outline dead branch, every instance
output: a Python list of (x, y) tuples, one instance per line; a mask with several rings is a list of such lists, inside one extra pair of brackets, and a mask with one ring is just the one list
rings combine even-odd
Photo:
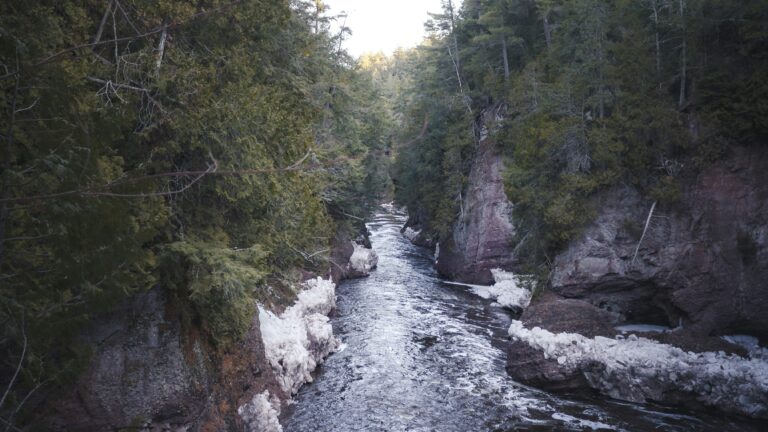
[(163, 112), (166, 112), (161, 103), (152, 97), (150, 90), (141, 87), (120, 83), (116, 83), (110, 80), (105, 80), (89, 76), (85, 80), (104, 85), (100, 91), (100, 94), (103, 93), (107, 95), (111, 93), (118, 97), (116, 89), (125, 89), (137, 92), (142, 93), (155, 105)]
[(164, 55), (166, 43), (168, 35), (166, 26), (164, 26), (161, 35), (158, 47), (158, 51), (155, 68), (155, 76), (159, 77), (161, 67)]
[(113, 4), (115, 0), (110, 0), (100, 22), (97, 32), (93, 40), (93, 43), (98, 43), (101, 39), (103, 32), (105, 26)]
[(656, 200), (652, 205), (647, 218), (643, 232), (639, 240), (631, 262), (630, 264), (630, 268), (633, 266), (638, 254), (643, 240), (646, 235), (648, 229), (655, 209), (657, 204)]

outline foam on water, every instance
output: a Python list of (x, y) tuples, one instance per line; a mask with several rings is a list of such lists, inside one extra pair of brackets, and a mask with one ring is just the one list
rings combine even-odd
[[(641, 431), (648, 430), (687, 431), (693, 420), (678, 412), (584, 396), (567, 399), (517, 383), (506, 374), (507, 330), (513, 321), (507, 311), (476, 295), (465, 287), (445, 284), (435, 275), (432, 251), (414, 246), (399, 232), (407, 217), (401, 213), (381, 213), (368, 225), (373, 245), (379, 256), (378, 268), (366, 279), (343, 282), (337, 289), (337, 309), (331, 322), (335, 333), (346, 348), (333, 353), (320, 368), (313, 383), (303, 387), (296, 397), (296, 403), (282, 412), (283, 425), (286, 431), (439, 431), (444, 432), (530, 429), (577, 430), (607, 429)], [(697, 430), (724, 430), (735, 428), (728, 420), (706, 418)]]

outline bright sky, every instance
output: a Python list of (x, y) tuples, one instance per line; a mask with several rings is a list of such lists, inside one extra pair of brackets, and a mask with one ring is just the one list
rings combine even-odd
[[(348, 16), (346, 24), (354, 33), (345, 43), (345, 48), (353, 55), (358, 56), (366, 52), (373, 52), (382, 51), (389, 54), (399, 47), (412, 47), (417, 45), (422, 41), (424, 34), (423, 23), (429, 19), (427, 12), (437, 13), (441, 11), (441, 0), (324, 0), (325, 4), (331, 8), (330, 15), (336, 15), (346, 10)], [(462, 0), (455, 0), (454, 8), (458, 10)]]

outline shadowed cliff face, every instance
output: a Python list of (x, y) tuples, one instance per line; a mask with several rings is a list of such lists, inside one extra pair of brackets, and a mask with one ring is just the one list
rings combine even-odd
[(109, 314), (97, 319), (83, 338), (94, 350), (91, 364), (70, 393), (52, 405), (46, 428), (52, 430), (82, 431), (131, 429), (140, 430), (170, 430), (195, 425), (203, 430), (225, 430), (242, 426), (235, 410), (255, 394), (267, 389), (273, 394), (282, 395), (264, 355), (264, 349), (259, 330), (258, 314), (254, 316), (251, 327), (243, 341), (227, 350), (216, 350), (202, 342), (199, 336), (182, 332), (181, 318), (161, 288), (156, 288), (127, 302)]
[(495, 107), (484, 112), (478, 121), (479, 126), (483, 124), (477, 156), (470, 173), (458, 221), (454, 225), (452, 237), (441, 243), (436, 267), (442, 276), (464, 282), (488, 284), (494, 283), (490, 270), (495, 268), (510, 269), (516, 261), (512, 252), (512, 242), (515, 232), (512, 222), (512, 206), (505, 193), (502, 175), (504, 167), (502, 157), (498, 151), (493, 136), (486, 131), (500, 118), (500, 107)]
[(764, 338), (768, 335), (768, 316), (764, 312), (768, 305), (768, 154), (764, 149), (736, 148), (731, 156), (707, 169), (685, 187), (681, 202), (672, 207), (657, 206), (634, 263), (633, 257), (639, 241), (639, 235), (652, 203), (641, 199), (634, 190), (627, 188), (613, 190), (602, 198), (599, 216), (583, 235), (555, 260), (552, 288), (561, 295), (572, 298), (583, 298), (594, 304), (621, 314), (632, 321), (677, 325), (681, 322), (687, 330), (697, 334), (749, 333)]
[[(47, 410), (39, 420), (44, 430), (71, 431), (130, 430), (188, 430), (210, 431), (231, 430), (273, 430), (263, 424), (254, 429), (253, 424), (264, 422), (264, 418), (251, 419), (238, 413), (238, 408), (252, 404), (256, 396), (264, 394), (276, 400), (275, 406), (290, 397), (282, 388), (266, 356), (259, 314), (254, 312), (249, 330), (241, 341), (222, 347), (213, 347), (195, 325), (182, 325), (188, 319), (179, 308), (178, 302), (163, 287), (157, 287), (125, 302), (109, 313), (97, 318), (81, 336), (81, 342), (91, 347), (93, 353), (89, 364), (72, 389), (50, 402)], [(375, 253), (351, 241), (347, 232), (338, 235), (332, 251), (334, 266), (328, 269), (333, 280), (367, 276), (376, 261)], [(356, 249), (359, 256), (356, 263), (349, 262)], [(360, 236), (356, 241), (370, 245), (366, 237)], [(306, 273), (305, 278), (315, 277), (310, 273)], [(276, 307), (285, 306), (278, 301)]]

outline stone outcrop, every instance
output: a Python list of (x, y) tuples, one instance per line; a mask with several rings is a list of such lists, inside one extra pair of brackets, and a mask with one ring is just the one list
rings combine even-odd
[(680, 203), (673, 206), (657, 206), (636, 258), (633, 258), (652, 203), (628, 187), (617, 188), (601, 198), (597, 220), (556, 259), (551, 288), (565, 297), (583, 299), (595, 305), (621, 314), (629, 321), (683, 326), (686, 330), (699, 335), (744, 333), (765, 339), (768, 334), (768, 239), (768, 150), (755, 148), (734, 148), (732, 155), (705, 170), (684, 187)]
[(505, 193), (503, 179), (503, 158), (497, 148), (493, 132), (496, 122), (500, 121), (504, 106), (494, 106), (483, 112), (477, 121), (477, 125), (480, 132), (477, 155), (471, 169), (461, 208), (460, 216), (453, 228), (452, 236), (440, 242), (440, 252), (437, 262), (437, 269), (444, 277), (469, 283), (489, 284), (493, 282), (491, 270), (497, 268), (511, 270), (516, 262), (511, 247), (515, 231), (511, 219), (512, 206)]
[(182, 331), (181, 316), (162, 289), (156, 288), (127, 301), (109, 314), (96, 319), (81, 341), (94, 348), (91, 363), (70, 392), (51, 404), (51, 412), (45, 416), (46, 429), (68, 431), (121, 430), (185, 430), (194, 424), (200, 430), (216, 430), (243, 427), (234, 409), (258, 392), (271, 390), (275, 394), (281, 394), (266, 360), (256, 314), (244, 340), (230, 351), (215, 351), (194, 334)]
[[(243, 340), (225, 347), (215, 347), (201, 334), (180, 309), (179, 302), (160, 286), (138, 295), (92, 322), (80, 338), (82, 344), (92, 347), (91, 361), (72, 389), (47, 402), (48, 408), (35, 425), (42, 430), (65, 431), (135, 430), (144, 432), (167, 431), (217, 431), (221, 430), (277, 432), (281, 430), (277, 420), (281, 406), (301, 384), (311, 379), (310, 371), (337, 346), (327, 316), (335, 304), (334, 283), (317, 278), (307, 281), (295, 305), (287, 309), (279, 318), (261, 308), (254, 312), (250, 327)], [(345, 240), (339, 265), (343, 271), (336, 274), (340, 279), (368, 273), (376, 264), (375, 253), (362, 245)], [(302, 348), (309, 354), (304, 358), (281, 358), (274, 365), (276, 347), (288, 346), (294, 355)], [(302, 371), (291, 376), (292, 385), (287, 389), (284, 370), (278, 375), (276, 364)], [(283, 319), (290, 324), (281, 327)]]
[(431, 233), (432, 231), (430, 228), (429, 221), (423, 209), (412, 209), (414, 210), (409, 212), (407, 221), (401, 232), (415, 245), (431, 249), (434, 249), (437, 245), (435, 240)]
[(330, 259), (331, 265), (329, 276), (333, 281), (338, 282), (342, 280), (360, 278), (368, 276), (373, 269), (377, 266), (378, 261), (378, 257), (372, 247), (366, 233), (354, 235), (346, 230), (342, 229), (336, 235), (333, 241)]
[[(513, 338), (508, 350), (508, 371), (516, 380), (550, 390), (592, 388), (615, 398), (638, 402), (652, 401), (693, 407), (712, 406), (725, 411), (763, 418), (768, 417), (768, 368), (764, 349), (748, 350), (717, 337), (726, 334), (745, 334), (759, 337), (764, 345), (768, 334), (768, 317), (763, 312), (768, 306), (768, 150), (753, 148), (734, 148), (731, 155), (685, 181), (680, 201), (673, 205), (654, 205), (629, 186), (617, 187), (596, 199), (597, 218), (555, 261), (550, 291), (528, 308), (510, 331)], [(614, 326), (627, 322), (665, 325), (676, 329), (662, 333), (639, 333), (625, 341)], [(646, 234), (642, 234), (652, 206), (654, 210)], [(740, 393), (740, 398), (724, 397)]]
[(165, 320), (166, 299), (162, 290), (154, 289), (125, 304), (109, 316), (98, 319), (84, 340), (97, 347), (93, 362), (80, 380), (72, 395), (54, 406), (56, 412), (52, 427), (63, 430), (112, 430), (155, 423), (177, 423), (194, 413), (199, 413), (203, 407), (203, 394), (210, 391), (212, 383), (200, 345), (192, 344), (188, 362), (182, 347), (180, 321)]

